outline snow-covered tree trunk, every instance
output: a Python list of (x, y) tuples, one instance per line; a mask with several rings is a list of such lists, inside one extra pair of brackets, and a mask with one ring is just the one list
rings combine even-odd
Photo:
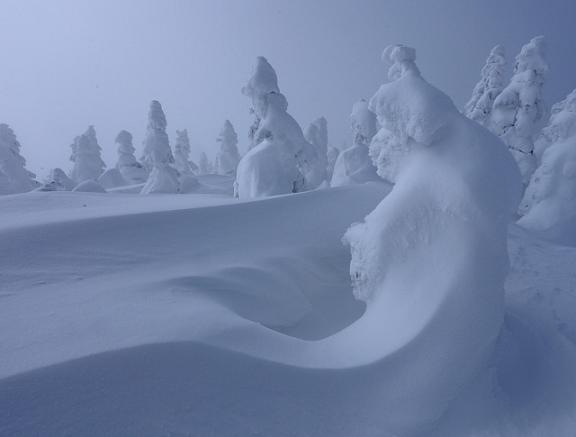
[(18, 193), (30, 191), (39, 185), (35, 179), (36, 175), (26, 169), (26, 162), (20, 153), (21, 146), (16, 137), (12, 129), (6, 124), (2, 123), (0, 126), (0, 194)]
[(89, 126), (86, 132), (76, 138), (71, 146), (72, 152), (70, 159), (74, 164), (69, 177), (77, 184), (87, 180), (97, 180), (99, 176), (104, 172), (105, 164), (101, 157), (101, 148), (98, 143), (95, 130), (93, 126)]
[(224, 175), (235, 175), (240, 158), (239, 152), (237, 147), (238, 141), (238, 137), (233, 126), (229, 120), (226, 120), (216, 141), (219, 143), (219, 150), (216, 157), (217, 173)]
[(536, 37), (523, 47), (516, 59), (513, 76), (510, 83), (499, 95), (495, 100), (492, 113), (491, 128), (508, 146), (520, 167), (523, 183), (527, 185), (536, 167), (536, 159), (534, 153), (534, 136), (546, 112), (542, 94), (545, 75), (548, 69), (545, 57), (545, 42), (543, 37)]
[(472, 95), (465, 108), (465, 115), (469, 118), (487, 127), (489, 124), (493, 105), (496, 98), (502, 91), (505, 85), (506, 59), (503, 46), (497, 45), (491, 51), (481, 72), (481, 78), (474, 88)]
[(174, 159), (169, 143), (169, 139), (166, 132), (167, 122), (162, 107), (159, 102), (154, 100), (151, 104), (148, 116), (148, 123), (146, 135), (144, 142), (144, 156), (143, 160), (152, 169), (146, 183), (142, 189), (141, 194), (170, 193), (178, 193), (180, 188), (178, 171), (173, 167)]

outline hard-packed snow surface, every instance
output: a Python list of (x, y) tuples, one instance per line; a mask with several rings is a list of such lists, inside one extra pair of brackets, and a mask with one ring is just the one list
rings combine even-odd
[[(435, 379), (429, 377), (439, 338), (445, 337), (456, 352), (471, 347), (443, 322), (451, 308), (466, 321), (466, 331), (474, 320), (465, 304), (470, 294), (452, 294), (449, 303), (436, 293), (413, 296), (413, 307), (402, 326), (404, 335), (412, 322), (423, 322), (425, 309), (432, 312), (429, 322), (417, 325), (418, 335), (388, 356), (396, 332), (390, 330), (392, 310), (354, 300), (348, 274), (350, 253), (339, 241), (351, 222), (361, 221), (390, 190), (383, 184), (363, 184), (244, 203), (219, 195), (175, 195), (153, 196), (58, 192), (4, 196), (0, 198), (0, 263), (3, 267), (0, 289), (0, 436), (59, 435), (156, 436), (160, 435), (387, 436), (570, 436), (575, 424), (574, 343), (576, 339), (576, 289), (572, 280), (576, 249), (553, 246), (514, 228), (510, 238), (512, 270), (507, 286), (505, 325), (491, 360), (453, 402), (441, 396), (441, 386), (454, 387), (453, 372), (447, 370)], [(438, 266), (457, 284), (457, 269), (469, 262), (443, 263), (447, 254), (456, 259), (461, 252), (438, 255), (436, 239), (427, 255), (428, 236), (418, 233), (424, 273)], [(422, 291), (446, 284), (422, 281)], [(424, 389), (429, 396), (419, 399), (410, 395)], [(413, 432), (404, 432), (407, 423), (415, 424)], [(427, 424), (417, 431), (419, 419)], [(435, 415), (448, 405), (444, 416)], [(484, 298), (475, 303), (484, 308)]]
[(351, 147), (339, 153), (333, 168), (333, 172), (330, 185), (334, 187), (379, 180), (376, 170), (369, 155), (369, 149), (370, 143), (377, 131), (377, 124), (376, 115), (369, 109), (368, 104), (365, 100), (360, 100), (354, 104), (350, 118), (354, 142)]

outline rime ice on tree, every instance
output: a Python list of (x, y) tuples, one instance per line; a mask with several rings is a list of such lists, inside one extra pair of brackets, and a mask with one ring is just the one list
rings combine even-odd
[(176, 141), (174, 149), (175, 168), (182, 174), (194, 174), (198, 172), (198, 166), (190, 160), (191, 147), (187, 129), (176, 131)]
[(116, 166), (122, 176), (128, 183), (135, 184), (142, 183), (146, 181), (148, 177), (148, 172), (141, 163), (138, 162), (134, 155), (135, 151), (133, 144), (133, 138), (130, 132), (123, 130), (117, 134), (116, 140), (118, 156), (118, 160)]
[(39, 185), (35, 180), (36, 175), (26, 169), (26, 161), (20, 154), (21, 146), (16, 137), (12, 129), (6, 124), (2, 123), (0, 126), (0, 194), (4, 194), (26, 192), (35, 188)]
[(534, 136), (539, 125), (545, 114), (545, 109), (542, 94), (542, 89), (548, 66), (545, 59), (545, 40), (540, 36), (533, 39), (522, 48), (516, 59), (513, 76), (509, 84), (495, 100), (492, 113), (492, 129), (508, 146), (520, 167), (523, 183), (527, 184), (536, 166), (536, 159), (534, 155)]
[(350, 118), (354, 141), (353, 146), (340, 153), (335, 163), (331, 182), (331, 186), (340, 186), (367, 182), (380, 179), (369, 155), (369, 146), (372, 139), (377, 131), (377, 124), (376, 115), (369, 109), (368, 104), (365, 100), (360, 100), (354, 104)]
[(216, 160), (217, 173), (224, 175), (231, 175), (235, 174), (240, 158), (237, 146), (238, 142), (238, 137), (233, 126), (229, 120), (226, 120), (218, 137), (217, 141), (220, 145)]
[(74, 164), (70, 176), (74, 183), (78, 184), (86, 180), (97, 180), (104, 170), (105, 164), (101, 157), (101, 148), (98, 143), (95, 130), (93, 126), (89, 126), (86, 132), (76, 138), (71, 146), (72, 152), (70, 159)]
[(474, 88), (472, 95), (466, 106), (465, 115), (469, 118), (487, 127), (490, 121), (490, 117), (495, 99), (501, 93), (505, 86), (504, 79), (506, 67), (506, 60), (504, 48), (498, 44), (491, 51), (481, 72), (481, 78)]
[(178, 171), (173, 167), (174, 159), (170, 146), (166, 128), (167, 124), (165, 115), (159, 102), (154, 100), (151, 104), (148, 116), (148, 123), (146, 135), (144, 142), (144, 155), (143, 160), (151, 170), (150, 174), (146, 183), (142, 189), (141, 194), (168, 193), (178, 193), (180, 186), (178, 176)]
[[(306, 140), (316, 148), (321, 167), (328, 170), (328, 132), (327, 121), (325, 117), (320, 117), (312, 122), (308, 127), (305, 134)], [(327, 171), (322, 177), (324, 180), (327, 179)]]
[(252, 108), (258, 119), (258, 127), (253, 136), (254, 146), (242, 159), (238, 166), (235, 188), (236, 194), (241, 198), (250, 198), (304, 191), (315, 188), (323, 182), (325, 174), (325, 166), (323, 167), (317, 151), (313, 145), (307, 142), (299, 125), (287, 112), (288, 104), (284, 95), (279, 92), (275, 72), (265, 58), (259, 56), (254, 74), (242, 92), (252, 99)]
[(525, 216), (518, 223), (529, 229), (549, 232), (551, 237), (557, 238), (562, 235), (571, 235), (574, 221), (576, 217), (576, 89), (562, 101), (553, 106), (549, 123), (543, 130), (536, 144), (541, 155), (541, 164), (533, 174), (518, 211)]

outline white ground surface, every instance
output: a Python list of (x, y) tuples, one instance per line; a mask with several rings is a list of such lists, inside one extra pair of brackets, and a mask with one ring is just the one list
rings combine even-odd
[(576, 425), (576, 357), (576, 249), (546, 242), (512, 226), (509, 239), (512, 268), (507, 284), (506, 323), (492, 358), (456, 399), (416, 396), (422, 386), (431, 387), (426, 393), (443, 393), (435, 388), (455, 383), (448, 372), (436, 381), (427, 380), (427, 358), (442, 337), (446, 342), (459, 336), (433, 317), (444, 312), (447, 304), (442, 295), (428, 305), (411, 303), (432, 311), (430, 317), (402, 337), (381, 328), (387, 326), (377, 309), (365, 312), (365, 305), (353, 299), (348, 272), (351, 255), (340, 239), (351, 223), (363, 219), (387, 193), (386, 185), (371, 184), (329, 189), (240, 203), (223, 194), (224, 180), (213, 180), (209, 194), (143, 196), (121, 193), (35, 193), (0, 197), (0, 436), (404, 436), (572, 436)]

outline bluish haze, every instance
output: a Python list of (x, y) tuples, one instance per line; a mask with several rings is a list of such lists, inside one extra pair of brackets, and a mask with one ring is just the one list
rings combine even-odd
[(2, 64), (0, 71), (0, 120), (14, 127), (31, 169), (42, 174), (55, 165), (68, 169), (69, 143), (90, 124), (94, 124), (108, 165), (116, 163), (114, 137), (121, 128), (131, 131), (140, 154), (149, 101), (156, 98), (164, 105), (172, 141), (176, 130), (188, 127), (194, 148), (193, 159), (203, 150), (213, 157), (216, 145), (215, 138), (224, 120), (229, 117), (239, 133), (241, 149), (245, 150), (249, 123), (248, 101), (239, 91), (250, 76), (256, 55), (265, 55), (278, 72), (281, 90), (287, 95), (291, 112), (303, 127), (321, 114), (328, 117), (331, 143), (342, 148), (349, 140), (348, 116), (353, 102), (362, 97), (370, 97), (385, 79), (385, 67), (378, 58), (385, 45), (401, 42), (417, 48), (423, 76), (452, 96), (460, 107), (467, 100), (490, 48), (498, 43), (505, 45), (511, 64), (521, 45), (540, 33), (548, 38), (550, 70), (545, 91), (548, 103), (557, 101), (576, 86), (576, 39), (573, 28), (576, 6), (574, 0), (485, 0), (481, 1), (427, 0), (301, 0), (281, 1), (259, 0), (170, 0), (80, 1), (3, 0), (0, 21)]

